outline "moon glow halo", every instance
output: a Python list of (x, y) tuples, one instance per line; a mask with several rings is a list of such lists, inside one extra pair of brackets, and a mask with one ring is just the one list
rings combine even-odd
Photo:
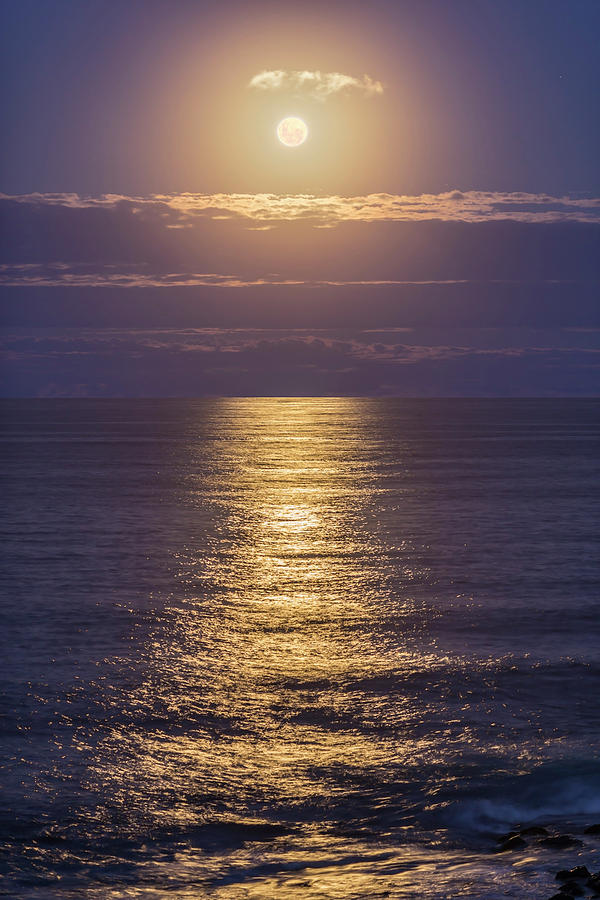
[(306, 139), (308, 135), (308, 128), (305, 122), (301, 119), (297, 117), (286, 117), (280, 121), (277, 127), (277, 136), (279, 140), (284, 146), (291, 147), (296, 147), (301, 145)]

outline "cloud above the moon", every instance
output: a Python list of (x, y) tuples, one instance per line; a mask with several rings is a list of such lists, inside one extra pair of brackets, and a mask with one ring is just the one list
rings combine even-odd
[(284, 91), (307, 96), (323, 101), (333, 95), (343, 93), (357, 93), (366, 97), (381, 95), (384, 89), (382, 83), (365, 74), (359, 77), (337, 72), (306, 71), (296, 70), (264, 70), (253, 77), (250, 81), (248, 86), (252, 89), (271, 92)]

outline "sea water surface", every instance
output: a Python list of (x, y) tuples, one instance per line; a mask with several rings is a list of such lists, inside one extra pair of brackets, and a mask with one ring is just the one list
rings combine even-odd
[[(586, 400), (394, 400), (298, 398), (183, 401), (4, 401), (2, 405), (2, 690), (2, 895), (18, 898), (216, 898), (490, 898), (551, 896), (555, 869), (579, 861), (600, 869), (600, 839), (583, 835), (584, 826), (600, 820), (600, 804), (599, 403)], [(534, 822), (571, 833), (583, 843), (559, 852), (532, 839), (521, 852), (494, 854), (498, 833)]]

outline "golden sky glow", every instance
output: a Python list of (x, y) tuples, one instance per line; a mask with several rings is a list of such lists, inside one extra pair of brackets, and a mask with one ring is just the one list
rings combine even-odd
[[(178, 188), (207, 184), (226, 191), (255, 191), (328, 193), (343, 189), (351, 192), (366, 168), (378, 163), (377, 157), (388, 152), (388, 144), (383, 140), (386, 121), (391, 121), (387, 66), (377, 66), (377, 55), (364, 45), (364, 30), (348, 25), (341, 31), (339, 20), (329, 22), (328, 14), (319, 13), (318, 25), (304, 14), (282, 42), (284, 24), (275, 17), (259, 29), (247, 22), (242, 34), (228, 28), (226, 47), (215, 41), (218, 52), (199, 61), (194, 45), (188, 52), (185, 43), (179, 47), (180, 54), (159, 83), (149, 85), (167, 111), (169, 133), (177, 136), (177, 146), (165, 147), (164, 172), (173, 173)], [(297, 117), (307, 123), (311, 137), (296, 144), (272, 140), (275, 127), (286, 117)], [(395, 92), (406, 114), (416, 121), (406, 102), (403, 89)], [(282, 151), (283, 147), (302, 146), (302, 155)], [(161, 153), (165, 140), (159, 135), (155, 149)], [(190, 114), (202, 102), (202, 115)], [(187, 172), (185, 184), (179, 180)], [(174, 107), (172, 97), (179, 98)]]

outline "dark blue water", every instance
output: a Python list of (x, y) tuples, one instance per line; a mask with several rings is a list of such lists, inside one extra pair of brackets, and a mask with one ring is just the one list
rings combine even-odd
[[(582, 834), (585, 826), (600, 820), (599, 402), (587, 400), (427, 401), (349, 399), (217, 400), (198, 401), (4, 401), (2, 443), (4, 572), (2, 578), (2, 895), (27, 898), (179, 898), (550, 897), (555, 869), (579, 860), (600, 869), (600, 839)], [(568, 850), (549, 850), (533, 838), (521, 853), (492, 853), (498, 833), (535, 822), (571, 834), (583, 842)]]

